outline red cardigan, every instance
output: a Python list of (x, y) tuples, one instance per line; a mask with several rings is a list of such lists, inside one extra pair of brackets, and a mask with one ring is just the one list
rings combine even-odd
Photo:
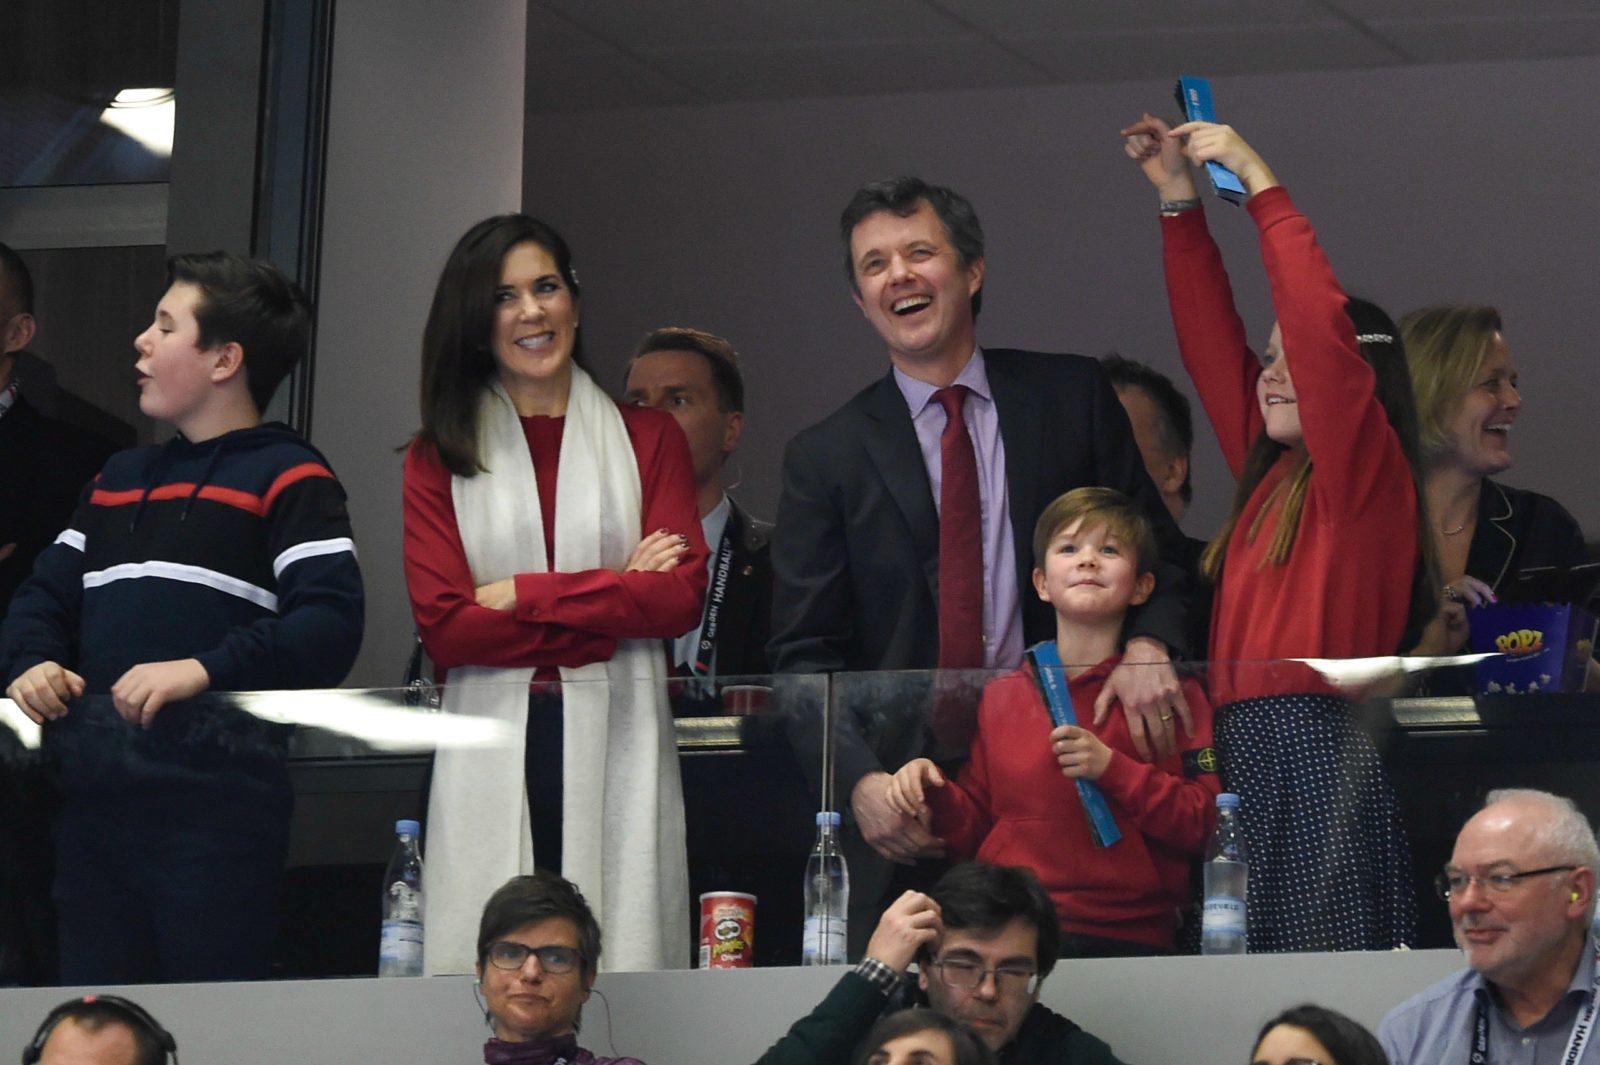
[[(699, 523), (691, 460), (685, 436), (675, 421), (662, 411), (620, 407), (636, 455), (642, 486), (642, 530), (668, 529), (688, 536), (690, 549), (669, 573), (619, 572), (603, 568), (578, 572), (526, 573), (516, 575), (517, 605), (511, 612), (480, 607), (455, 517), (450, 474), (431, 445), (415, 441), (406, 455), (403, 481), (404, 567), (412, 608), (420, 634), (441, 678), (451, 667), (468, 664), (498, 667), (573, 667), (610, 659), (619, 639), (674, 637), (692, 628), (700, 617), (706, 582), (707, 550)], [(554, 498), (554, 484), (541, 484), (541, 497)], [(553, 464), (534, 459), (541, 474)]]
[[(1361, 355), (1344, 305), (1347, 299), (1309, 224), (1280, 186), (1251, 197), (1246, 207), (1259, 228), (1261, 248), (1296, 394), (1302, 431), (1314, 465), (1300, 524), (1289, 558), (1280, 566), (1262, 565), (1278, 516), (1268, 514), (1253, 544), (1245, 535), (1266, 499), (1294, 462), (1287, 452), (1255, 489), (1236, 526), (1214, 602), (1211, 634), (1212, 698), (1219, 707), (1237, 698), (1322, 688), (1304, 669), (1218, 667), (1228, 663), (1297, 657), (1361, 657), (1396, 653), (1405, 628), (1417, 558), (1418, 506), (1412, 473), (1375, 392), (1375, 374)], [(1183, 359), (1235, 478), (1263, 424), (1255, 389), (1261, 367), (1248, 345), (1219, 253), (1200, 210), (1163, 218), (1164, 256), (1170, 304)]]
[(1063, 931), (1128, 940), (1171, 950), (1179, 913), (1190, 904), (1190, 868), (1202, 851), (1214, 823), (1219, 780), (1214, 770), (1185, 776), (1184, 753), (1192, 763), (1212, 742), (1212, 709), (1195, 681), (1185, 679), (1182, 686), (1196, 725), (1193, 737), (1180, 736), (1184, 751), (1153, 764), (1139, 759), (1119, 704), (1100, 727), (1091, 726), (1094, 704), (1108, 674), (1121, 658), (1117, 655), (1069, 681), (1069, 691), (1080, 724), (1090, 729), (1113, 751), (1109, 766), (1098, 782), (1123, 836), (1107, 849), (1094, 847), (1074, 780), (1063, 777), (1047, 737), (1054, 727), (1029, 665), (993, 679), (983, 692), (970, 759), (945, 787), (926, 789), (934, 832), (946, 840), (951, 858), (1031, 867), (1054, 900)]

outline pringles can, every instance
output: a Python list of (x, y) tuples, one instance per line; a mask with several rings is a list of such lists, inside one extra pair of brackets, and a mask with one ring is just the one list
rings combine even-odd
[(737, 892), (709, 892), (700, 895), (700, 929), (699, 968), (704, 969), (731, 969), (753, 967), (753, 954), (756, 895)]

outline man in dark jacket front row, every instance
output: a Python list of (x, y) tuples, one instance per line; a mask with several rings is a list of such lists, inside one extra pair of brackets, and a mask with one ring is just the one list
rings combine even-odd
[[(952, 868), (925, 894), (908, 890), (887, 909), (873, 933), (862, 962), (843, 976), (828, 996), (760, 1058), (756, 1065), (821, 1065), (846, 1060), (882, 1013), (908, 1005), (921, 1004), (950, 1015), (973, 1029), (996, 1054), (1001, 1065), (1121, 1065), (1107, 1044), (1038, 1002), (1040, 986), (1055, 964), (1059, 934), (1058, 917), (1049, 897), (1029, 870), (972, 862)], [(919, 962), (914, 984), (906, 972), (912, 961)]]

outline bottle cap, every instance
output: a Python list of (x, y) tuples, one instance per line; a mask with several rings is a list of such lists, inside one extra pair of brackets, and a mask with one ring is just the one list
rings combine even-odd
[(818, 827), (829, 826), (837, 828), (841, 823), (841, 816), (839, 812), (835, 811), (821, 811), (816, 814), (815, 822)]
[(1238, 794), (1224, 792), (1217, 795), (1216, 800), (1216, 804), (1218, 808), (1238, 808), (1240, 805), (1240, 798)]
[(416, 837), (420, 835), (420, 826), (418, 821), (410, 819), (401, 819), (396, 822), (395, 829), (397, 836), (407, 836)]

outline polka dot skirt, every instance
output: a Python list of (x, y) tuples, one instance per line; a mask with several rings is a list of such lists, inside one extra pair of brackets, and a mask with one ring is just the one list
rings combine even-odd
[(1354, 723), (1348, 702), (1332, 695), (1282, 695), (1241, 700), (1222, 707), (1217, 714), (1215, 732), (1225, 789), (1239, 794), (1250, 863), (1248, 891), (1248, 951), (1386, 950), (1414, 941), (1416, 917), (1409, 848), (1392, 789), (1370, 738)]

